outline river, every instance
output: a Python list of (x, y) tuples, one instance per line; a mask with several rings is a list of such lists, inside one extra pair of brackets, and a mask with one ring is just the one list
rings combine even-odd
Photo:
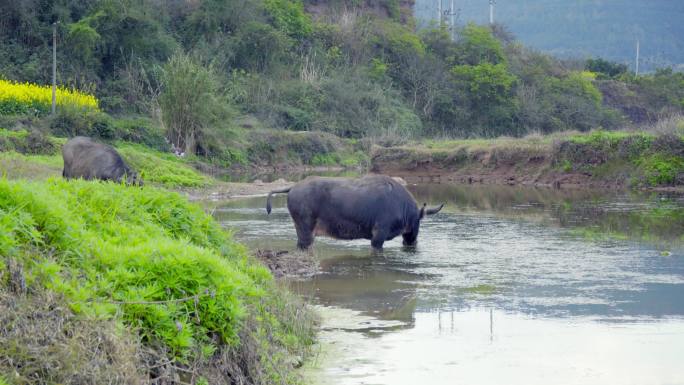
[[(662, 193), (635, 193), (614, 191), (557, 190), (501, 186), (434, 185), (408, 186), (419, 202), (447, 203), (442, 212), (423, 221), (416, 250), (404, 250), (400, 238), (386, 243), (383, 254), (372, 254), (368, 240), (340, 241), (317, 237), (314, 254), (320, 260), (321, 272), (309, 280), (289, 282), (293, 290), (311, 298), (322, 316), (322, 329), (315, 356), (303, 370), (312, 384), (601, 384), (684, 384), (684, 197)], [(215, 204), (214, 216), (250, 247), (282, 250), (295, 248), (296, 234), (285, 205), (285, 196), (276, 198), (272, 215), (266, 216), (263, 196)]]

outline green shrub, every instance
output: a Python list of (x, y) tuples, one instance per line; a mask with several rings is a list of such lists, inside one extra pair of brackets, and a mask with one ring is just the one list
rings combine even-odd
[(264, 3), (265, 8), (274, 19), (274, 25), (288, 35), (295, 38), (303, 38), (311, 35), (313, 28), (311, 17), (304, 10), (303, 3), (299, 0), (265, 0)]
[(472, 23), (468, 23), (461, 32), (459, 41), (457, 42), (458, 50), (454, 58), (456, 62), (455, 64), (474, 65), (485, 63), (496, 65), (506, 62), (501, 42), (494, 37), (490, 28), (485, 26), (479, 26)]
[(235, 37), (233, 45), (234, 56), (233, 63), (235, 67), (247, 70), (259, 72), (264, 72), (273, 68), (276, 63), (288, 56), (289, 50), (293, 44), (293, 40), (285, 33), (267, 24), (252, 21), (248, 21), (239, 31), (238, 35)]
[(684, 173), (684, 157), (664, 154), (654, 154), (639, 161), (639, 165), (643, 168), (647, 183), (652, 186), (657, 186), (674, 185), (679, 175)]
[(165, 138), (161, 129), (148, 119), (139, 117), (135, 118), (122, 118), (114, 120), (113, 124), (115, 133), (115, 138), (122, 141), (142, 144), (160, 151), (168, 151), (170, 147)]
[(615, 78), (627, 73), (629, 68), (625, 64), (612, 62), (601, 58), (588, 58), (585, 64), (585, 68), (590, 71), (600, 74), (599, 76), (603, 78)]
[(100, 138), (106, 140), (110, 140), (115, 138), (112, 119), (107, 114), (97, 111), (93, 111), (74, 108), (63, 107), (57, 111), (56, 115), (48, 120), (51, 133), (58, 136), (74, 137), (75, 136), (86, 136)]
[(0, 128), (0, 151), (15, 151), (22, 154), (45, 155), (51, 155), (58, 152), (58, 146), (56, 142), (45, 135), (41, 131), (35, 130), (29, 131), (23, 130), (15, 131), (11, 131)]

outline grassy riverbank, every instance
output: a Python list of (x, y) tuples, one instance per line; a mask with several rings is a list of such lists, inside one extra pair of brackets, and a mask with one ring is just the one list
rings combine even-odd
[(605, 187), (672, 187), (684, 185), (684, 122), (680, 122), (678, 128), (681, 132), (656, 133), (644, 131), (596, 131), (588, 133), (563, 133), (544, 136), (528, 136), (523, 138), (473, 139), (436, 141), (428, 140), (395, 147), (375, 147), (372, 156), (371, 171), (401, 176), (414, 180), (452, 181), (466, 183), (526, 184), (531, 185)]
[(210, 382), (287, 383), (298, 382), (292, 370), (313, 338), (313, 320), (298, 302), (279, 289), (266, 269), (252, 260), (242, 246), (234, 242), (209, 216), (177, 194), (152, 187), (130, 188), (116, 184), (55, 179), (31, 182), (2, 179), (0, 183), (0, 251), (4, 262), (0, 268), (0, 370), (11, 383), (101, 383), (113, 376), (128, 383), (144, 383), (150, 380), (201, 383), (201, 377)]

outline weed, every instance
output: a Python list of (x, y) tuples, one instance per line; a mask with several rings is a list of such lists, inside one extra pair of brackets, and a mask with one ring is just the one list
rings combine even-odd
[(561, 168), (564, 172), (571, 172), (573, 169), (572, 164), (569, 160), (566, 159), (562, 161)]

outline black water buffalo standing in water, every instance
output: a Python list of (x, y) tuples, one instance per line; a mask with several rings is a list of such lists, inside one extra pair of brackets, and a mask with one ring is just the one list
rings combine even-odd
[(301, 249), (307, 249), (313, 242), (315, 235), (326, 235), (339, 239), (370, 239), (373, 248), (381, 249), (384, 242), (402, 234), (404, 245), (411, 246), (416, 244), (421, 218), (439, 212), (443, 206), (426, 209), (425, 204), (419, 209), (412, 195), (406, 188), (390, 177), (379, 175), (370, 175), (358, 179), (310, 177), (289, 188), (272, 191), (268, 194), (266, 209), (270, 215), (272, 194), (288, 193), (287, 204), (289, 212), (294, 221), (298, 239), (297, 246)]
[(96, 142), (89, 138), (79, 136), (71, 139), (63, 146), (62, 153), (64, 162), (63, 177), (69, 179), (74, 178), (110, 180), (117, 182), (124, 180), (129, 184), (137, 184), (142, 185), (142, 180), (138, 179), (136, 172), (129, 168), (115, 149), (110, 146)]

